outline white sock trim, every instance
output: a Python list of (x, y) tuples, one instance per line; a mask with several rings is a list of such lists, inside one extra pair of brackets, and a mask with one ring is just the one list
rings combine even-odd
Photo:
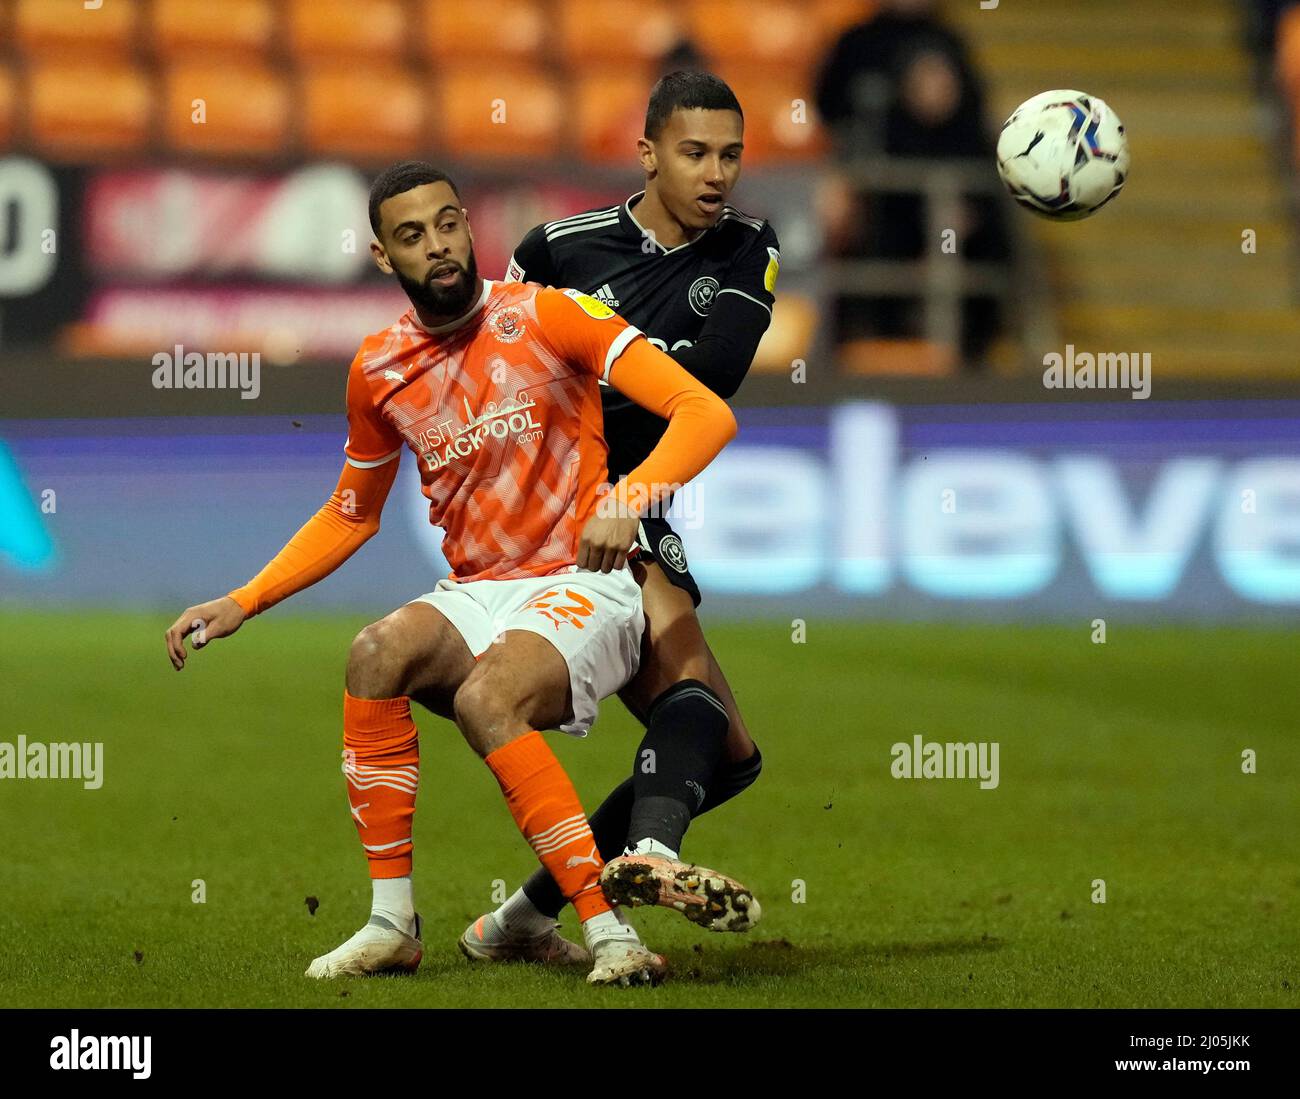
[(639, 936), (622, 910), (616, 908), (611, 910), (594, 915), (583, 922), (582, 926), (585, 942), (589, 950), (594, 950), (597, 943), (608, 940), (640, 943)]

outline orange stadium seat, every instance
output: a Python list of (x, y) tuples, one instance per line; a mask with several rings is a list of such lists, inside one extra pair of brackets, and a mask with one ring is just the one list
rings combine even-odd
[(1300, 115), (1300, 5), (1289, 7), (1279, 18), (1277, 28), (1276, 61), (1279, 83), (1290, 99), (1296, 111)]
[(582, 72), (576, 76), (572, 101), (576, 110), (571, 118), (577, 121), (579, 150), (585, 159), (597, 163), (633, 166), (636, 155), (636, 141), (643, 133), (647, 98), (653, 77), (652, 69), (630, 70), (625, 66), (614, 70), (602, 69)]
[(796, 359), (807, 360), (813, 346), (818, 320), (818, 312), (813, 300), (803, 295), (777, 292), (771, 323), (761, 340), (753, 362), (753, 369), (760, 373), (790, 374)]
[(750, 164), (775, 160), (804, 160), (818, 158), (826, 153), (828, 145), (813, 103), (812, 79), (810, 71), (802, 73), (751, 66), (744, 68), (723, 67), (720, 73), (733, 89), (744, 111), (745, 123), (745, 161)]
[(451, 154), (474, 158), (552, 157), (569, 151), (565, 125), (572, 116), (558, 83), (541, 72), (530, 70), (450, 71), (437, 82), (435, 98), (438, 125), (435, 137)]
[(251, 53), (264, 54), (269, 51), (277, 33), (276, 9), (272, 0), (224, 0), (219, 5), (207, 0), (153, 0), (151, 26), (153, 49), (163, 60), (184, 51), (237, 51), (244, 55)]
[(491, 3), (448, 3), (444, 0), (423, 0), (422, 25), (418, 33), (424, 51), (431, 59), (458, 63), (469, 57), (513, 58), (519, 61), (540, 61), (553, 55), (556, 45), (553, 29), (548, 26), (549, 5), (533, 0), (495, 0)]
[(139, 150), (151, 139), (155, 107), (154, 82), (131, 63), (97, 56), (77, 59), (52, 59), (33, 61), (28, 72), (28, 126), (33, 139), (48, 155), (75, 160), (86, 154), (101, 154)]
[(14, 143), (17, 127), (17, 80), (13, 67), (0, 61), (0, 148), (6, 147)]
[(816, 57), (819, 44), (809, 33), (810, 26), (817, 26), (816, 20), (810, 20), (807, 4), (792, 0), (709, 0), (709, 2), (689, 5), (691, 38), (707, 57), (721, 66), (728, 61), (762, 62), (780, 67), (774, 75), (790, 66), (804, 68)]
[(587, 64), (619, 60), (653, 62), (660, 58), (687, 33), (687, 22), (678, 6), (663, 0), (607, 0), (597, 3), (586, 0), (562, 0), (559, 15), (559, 49), (571, 71), (580, 72)]
[(83, 53), (87, 51), (124, 53), (132, 47), (139, 21), (141, 6), (138, 0), (105, 0), (98, 9), (87, 9), (83, 0), (17, 0), (12, 16), (14, 40), (25, 53), (36, 55), (74, 50)]
[(362, 5), (353, 0), (287, 0), (288, 38), (292, 52), (299, 57), (372, 58), (398, 61), (406, 56), (409, 42), (415, 35), (411, 7), (403, 0), (368, 0)]
[(1293, 155), (1296, 163), (1300, 165), (1300, 5), (1294, 5), (1283, 12), (1278, 21), (1276, 44), (1276, 66), (1278, 83), (1283, 95), (1289, 100), (1293, 127)]
[(425, 97), (422, 83), (409, 74), (390, 67), (371, 72), (354, 67), (317, 64), (303, 76), (302, 122), (304, 143), (312, 153), (350, 157), (408, 157), (416, 155), (425, 144), (423, 130)]
[[(236, 155), (266, 155), (287, 151), (292, 100), (285, 77), (267, 67), (255, 64), (236, 64), (197, 60), (172, 63), (164, 70), (163, 129), (166, 140), (176, 151)], [(195, 113), (201, 109), (203, 121), (196, 121)]]

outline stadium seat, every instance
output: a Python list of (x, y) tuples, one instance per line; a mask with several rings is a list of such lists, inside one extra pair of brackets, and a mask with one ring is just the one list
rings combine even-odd
[(795, 72), (759, 67), (724, 66), (719, 73), (731, 86), (741, 104), (745, 117), (745, 162), (750, 164), (775, 160), (809, 160), (824, 156), (828, 144), (814, 105), (810, 70)]
[(571, 117), (557, 81), (535, 70), (467, 69), (449, 71), (435, 85), (438, 127), (435, 137), (450, 154), (470, 158), (551, 158), (567, 151), (568, 136), (563, 124)]
[(30, 56), (76, 52), (81, 57), (88, 51), (123, 54), (132, 47), (139, 20), (141, 6), (138, 0), (105, 0), (98, 9), (87, 9), (83, 0), (17, 0), (12, 16), (14, 40), (20, 49)]
[(459, 66), (467, 57), (506, 59), (521, 61), (542, 60), (543, 48), (553, 49), (553, 42), (548, 36), (547, 18), (550, 6), (535, 0), (498, 0), (492, 3), (469, 3), (450, 5), (444, 0), (422, 0), (421, 28), (417, 32), (425, 54), (434, 61), (444, 61)]
[(424, 96), (421, 82), (406, 72), (390, 67), (375, 71), (350, 66), (318, 64), (303, 76), (302, 121), (304, 142), (310, 153), (346, 157), (411, 157), (423, 147)]
[(709, 2), (689, 5), (691, 38), (707, 57), (722, 65), (729, 60), (768, 64), (779, 68), (772, 74), (777, 76), (791, 66), (803, 68), (814, 62), (820, 42), (807, 32), (818, 23), (810, 17), (806, 4), (793, 0), (709, 0)]
[[(167, 67), (164, 72), (163, 135), (175, 151), (235, 155), (265, 155), (287, 152), (292, 97), (284, 77), (262, 65), (221, 63), (195, 60), (178, 62)], [(204, 122), (194, 121), (195, 100), (203, 100)]]
[(616, 61), (651, 63), (657, 61), (687, 33), (687, 23), (676, 6), (661, 0), (606, 0), (597, 4), (587, 0), (562, 0), (559, 15), (559, 42), (560, 52), (571, 72), (578, 74), (589, 64)]
[(920, 339), (859, 339), (846, 342), (836, 350), (842, 372), (854, 375), (876, 376), (885, 375), (903, 375), (933, 377), (947, 376), (954, 372), (957, 361), (956, 349), (951, 346), (936, 344)]
[(653, 72), (643, 67), (633, 66), (634, 72), (627, 69), (585, 71), (576, 77), (574, 96), (580, 153), (586, 160), (597, 163), (631, 166), (636, 155), (636, 141), (643, 133), (647, 96), (653, 81)]
[(0, 149), (14, 144), (17, 127), (17, 80), (13, 67), (0, 61)]
[(268, 53), (277, 34), (276, 8), (272, 0), (225, 0), (219, 5), (207, 0), (152, 0), (151, 37), (153, 49), (160, 58), (172, 58), (183, 52), (237, 51), (242, 55)]
[(391, 63), (403, 59), (407, 54), (409, 41), (415, 36), (411, 9), (404, 0), (368, 0), (361, 6), (354, 0), (288, 0), (287, 13), (288, 39), (292, 53), (301, 58), (326, 56), (339, 59), (374, 59)]
[(753, 370), (760, 373), (790, 374), (795, 360), (807, 359), (812, 348), (818, 322), (818, 312), (815, 303), (805, 295), (782, 293), (777, 295), (771, 323), (761, 340), (752, 365)]
[(1296, 163), (1300, 165), (1300, 5), (1293, 5), (1284, 11), (1279, 18), (1276, 29), (1276, 51), (1275, 60), (1277, 80), (1280, 92), (1289, 103), (1293, 130), (1293, 156)]
[(1293, 5), (1283, 12), (1278, 21), (1276, 43), (1276, 63), (1279, 82), (1297, 114), (1300, 114), (1300, 5)]
[(84, 59), (35, 61), (29, 66), (27, 82), (28, 125), (33, 141), (48, 155), (62, 159), (79, 159), (86, 156), (139, 150), (151, 139), (156, 98), (152, 79), (127, 61), (90, 57)]

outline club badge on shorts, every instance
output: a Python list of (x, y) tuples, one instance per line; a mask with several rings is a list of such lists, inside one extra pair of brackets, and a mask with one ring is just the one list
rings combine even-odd
[(660, 539), (656, 553), (658, 559), (680, 573), (685, 573), (687, 568), (686, 556), (682, 542), (676, 534), (670, 533), (665, 535)]

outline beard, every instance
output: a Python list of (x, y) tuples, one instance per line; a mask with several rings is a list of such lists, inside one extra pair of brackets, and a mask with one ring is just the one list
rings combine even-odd
[(464, 313), (469, 307), (477, 279), (477, 268), (475, 255), (471, 249), (468, 259), (468, 267), (460, 269), (457, 280), (449, 287), (433, 285), (430, 278), (438, 267), (455, 261), (444, 261), (431, 267), (428, 276), (422, 281), (413, 279), (395, 269), (400, 285), (418, 312), (427, 316), (454, 318)]

